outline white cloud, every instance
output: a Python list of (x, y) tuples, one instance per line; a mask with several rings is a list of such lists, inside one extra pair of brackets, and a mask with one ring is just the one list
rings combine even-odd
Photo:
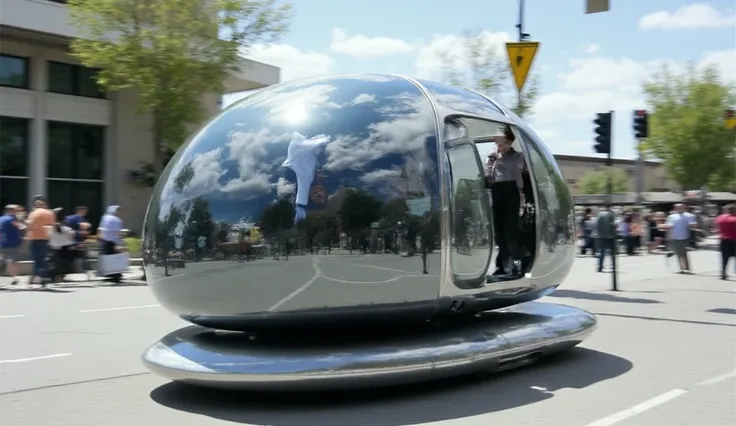
[(674, 12), (664, 11), (659, 11), (646, 15), (639, 20), (639, 29), (650, 30), (658, 29), (663, 30), (695, 29), (700, 28), (716, 28), (736, 25), (736, 15), (733, 10), (723, 11), (719, 11), (707, 4), (702, 3), (684, 6)]
[[(683, 68), (683, 64), (668, 60), (659, 60), (644, 62), (639, 62), (626, 58), (608, 58), (596, 56), (589, 58), (571, 60), (568, 65), (568, 71), (557, 76), (560, 81), (559, 90), (542, 94), (535, 107), (535, 119), (546, 122), (557, 122), (567, 120), (590, 119), (596, 112), (612, 110), (619, 111), (630, 111), (644, 106), (644, 99), (641, 89), (642, 83), (665, 64), (675, 70)], [(736, 79), (736, 56), (732, 50), (707, 52), (696, 65), (701, 68), (707, 65), (717, 66), (724, 78)]]
[(593, 43), (585, 43), (580, 46), (580, 47), (583, 52), (589, 54), (594, 54), (599, 53), (601, 49), (600, 45)]
[[(425, 44), (418, 50), (415, 63), (417, 76), (421, 78), (438, 79), (448, 65), (457, 70), (466, 70), (468, 66), (465, 43), (466, 36), (461, 35), (445, 34), (435, 36), (430, 42)], [(510, 40), (509, 34), (504, 32), (495, 32), (483, 31), (477, 36), (483, 41), (483, 45), (505, 59), (505, 43)]]
[(360, 34), (350, 35), (343, 29), (334, 27), (330, 49), (335, 52), (355, 57), (377, 57), (411, 53), (415, 50), (415, 46), (403, 40), (389, 37), (370, 37)]
[(314, 51), (303, 51), (287, 44), (274, 44), (270, 45), (255, 45), (250, 47), (246, 53), (245, 51), (243, 56), (281, 68), (281, 80), (285, 81), (318, 75), (329, 74), (333, 72), (335, 65), (334, 59), (325, 53)]

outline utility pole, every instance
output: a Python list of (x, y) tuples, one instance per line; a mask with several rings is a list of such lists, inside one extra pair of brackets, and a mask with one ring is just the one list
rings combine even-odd
[[(607, 178), (607, 205), (610, 210), (613, 204), (613, 191), (612, 168), (613, 164), (612, 155), (612, 138), (613, 110), (606, 113), (598, 113), (597, 117), (594, 121), (595, 126), (594, 131), (597, 136), (595, 137), (594, 152), (601, 154), (606, 154)], [(611, 250), (612, 264), (612, 287), (613, 291), (618, 291), (617, 274), (617, 265), (616, 258), (617, 250), (616, 239), (615, 237), (608, 243)]]
[[(519, 7), (518, 22), (516, 26), (518, 30), (518, 42), (521, 43), (529, 40), (530, 34), (524, 32), (524, 12), (525, 0), (519, 0)], [(523, 94), (521, 89), (519, 89), (517, 95), (517, 108), (521, 108), (523, 100)]]

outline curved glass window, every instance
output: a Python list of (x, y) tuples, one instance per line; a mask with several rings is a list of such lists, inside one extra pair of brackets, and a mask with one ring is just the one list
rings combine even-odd
[(185, 242), (188, 227), (195, 234), (213, 235), (212, 244), (232, 238), (236, 229), (257, 229), (264, 239), (306, 239), (308, 244), (318, 240), (348, 248), (369, 251), (417, 251), (420, 246), (432, 252), (439, 244), (439, 207), (438, 157), (435, 116), (429, 100), (414, 84), (401, 78), (365, 75), (347, 75), (299, 81), (262, 90), (232, 105), (193, 136), (172, 160), (159, 181), (148, 213), (147, 228), (167, 231), (171, 235), (181, 235)]

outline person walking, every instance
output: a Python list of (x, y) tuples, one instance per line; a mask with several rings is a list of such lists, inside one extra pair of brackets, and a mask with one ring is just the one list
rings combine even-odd
[(597, 264), (597, 272), (603, 272), (603, 264), (607, 253), (611, 256), (612, 260), (616, 250), (617, 234), (617, 224), (614, 214), (611, 210), (610, 205), (605, 205), (600, 211), (596, 217), (595, 230), (597, 237), (596, 241), (598, 261)]
[(88, 210), (88, 206), (77, 206), (74, 214), (70, 215), (65, 218), (64, 223), (76, 233), (74, 239), (76, 244), (74, 248), (74, 261), (81, 265), (81, 269), (86, 273), (89, 280), (90, 276), (90, 268), (87, 267), (87, 259), (86, 240), (88, 236), (90, 227), (91, 227), (87, 219)]
[(594, 257), (596, 256), (595, 235), (594, 229), (596, 221), (592, 208), (586, 208), (583, 216), (580, 221), (579, 225), (582, 241), (580, 253), (584, 257), (589, 250)]
[[(120, 206), (112, 205), (107, 208), (106, 213), (101, 219), (98, 231), (98, 235), (100, 243), (100, 251), (101, 255), (110, 255), (117, 254), (122, 243), (123, 226), (123, 222), (118, 215), (120, 211)], [(107, 280), (118, 283), (122, 280), (122, 274), (117, 273), (106, 276)]]
[(45, 197), (38, 195), (34, 197), (34, 210), (28, 215), (27, 230), (27, 237), (31, 256), (34, 263), (33, 271), (28, 284), (33, 284), (36, 277), (43, 288), (48, 282), (46, 257), (48, 253), (48, 244), (49, 238), (48, 227), (53, 226), (56, 221), (56, 217), (53, 211), (49, 209)]
[(669, 231), (670, 242), (672, 246), (672, 250), (677, 258), (680, 268), (678, 273), (684, 274), (688, 274), (692, 273), (687, 251), (691, 241), (691, 237), (697, 225), (696, 219), (693, 214), (688, 212), (685, 204), (676, 204), (674, 212), (667, 218), (666, 227)]
[(724, 213), (718, 216), (715, 221), (719, 235), (720, 243), (721, 265), (721, 280), (728, 280), (727, 269), (728, 263), (732, 257), (736, 259), (736, 204), (731, 204), (724, 207)]
[(23, 223), (22, 209), (18, 206), (14, 205), (9, 205), (5, 207), (4, 213), (0, 218), (0, 256), (4, 260), (6, 269), (11, 278), (11, 285), (16, 285), (18, 282), (17, 278), (18, 272), (18, 265), (21, 255), (21, 246), (23, 241), (22, 232), (25, 227)]

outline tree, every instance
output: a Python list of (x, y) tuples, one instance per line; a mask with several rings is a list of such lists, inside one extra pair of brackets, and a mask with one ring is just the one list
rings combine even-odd
[(87, 67), (98, 69), (97, 82), (104, 90), (113, 91), (135, 89), (139, 96), (139, 111), (152, 114), (153, 163), (148, 169), (157, 177), (165, 165), (166, 155), (183, 143), (189, 132), (189, 127), (202, 119), (201, 98), (208, 93), (222, 94), (227, 76), (239, 68), (240, 54), (250, 43), (275, 41), (286, 29), (290, 10), (290, 4), (280, 5), (277, 0), (214, 0), (202, 1), (179, 0), (68, 0), (72, 22), (84, 36), (71, 41), (71, 52)]
[(580, 179), (578, 184), (581, 192), (584, 194), (603, 194), (607, 193), (608, 178), (610, 174), (612, 181), (612, 193), (619, 193), (628, 192), (630, 188), (630, 184), (628, 176), (624, 170), (612, 167), (601, 170), (592, 171), (587, 173)]
[(466, 34), (462, 41), (462, 52), (459, 56), (451, 54), (449, 50), (441, 52), (442, 72), (441, 80), (455, 86), (466, 87), (509, 105), (513, 105), (512, 110), (521, 117), (529, 117), (539, 95), (540, 83), (538, 75), (531, 76), (520, 96), (516, 97), (516, 88), (513, 82), (512, 74), (508, 60), (503, 53), (499, 51), (496, 44), (487, 39), (484, 32), (472, 32)]
[(734, 156), (736, 145), (734, 133), (725, 128), (723, 121), (724, 110), (731, 109), (736, 102), (736, 92), (733, 86), (723, 83), (716, 68), (710, 67), (700, 70), (691, 64), (683, 73), (675, 73), (666, 67), (643, 87), (650, 111), (649, 126), (649, 138), (644, 141), (643, 148), (646, 154), (662, 159), (669, 175), (684, 189), (699, 189), (711, 183), (725, 187), (736, 178), (736, 165)]

